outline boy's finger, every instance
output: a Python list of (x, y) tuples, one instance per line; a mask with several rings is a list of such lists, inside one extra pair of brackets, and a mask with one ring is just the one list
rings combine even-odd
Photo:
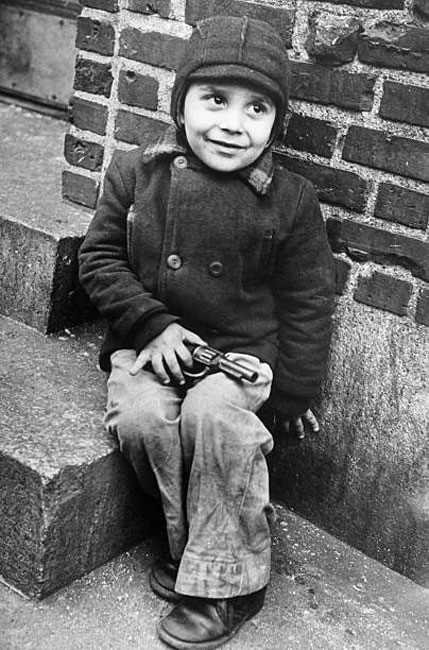
[(193, 364), (193, 358), (191, 353), (189, 349), (183, 343), (176, 348), (176, 354), (180, 361), (184, 366), (188, 368), (192, 368)]
[(206, 341), (205, 341), (198, 335), (193, 332), (188, 330), (184, 330), (184, 334), (183, 341), (186, 342), (198, 345), (207, 345)]
[(164, 362), (173, 378), (174, 378), (179, 385), (184, 385), (185, 381), (181, 368), (176, 355), (175, 350), (171, 351), (167, 351), (164, 355)]
[(170, 384), (170, 378), (164, 366), (163, 357), (159, 354), (156, 355), (152, 355), (151, 361), (153, 370), (156, 375), (163, 384)]
[(137, 356), (136, 360), (133, 365), (129, 371), (130, 375), (136, 375), (146, 364), (148, 360), (147, 355), (148, 354), (141, 353)]
[(305, 431), (304, 424), (301, 417), (294, 419), (294, 425), (296, 433), (296, 437), (301, 440), (305, 437)]
[(308, 409), (304, 416), (310, 425), (312, 429), (315, 433), (319, 431), (319, 425), (317, 420), (315, 416), (312, 411)]

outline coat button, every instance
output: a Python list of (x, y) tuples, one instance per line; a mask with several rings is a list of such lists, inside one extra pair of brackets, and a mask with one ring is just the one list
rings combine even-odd
[(218, 261), (213, 261), (209, 266), (209, 272), (212, 276), (216, 277), (221, 275), (224, 269), (222, 262)]
[(172, 269), (175, 270), (179, 269), (182, 265), (182, 261), (180, 257), (176, 254), (172, 254), (168, 256), (167, 261), (167, 266)]
[(187, 160), (185, 156), (178, 156), (173, 160), (173, 164), (176, 169), (186, 169), (187, 167)]

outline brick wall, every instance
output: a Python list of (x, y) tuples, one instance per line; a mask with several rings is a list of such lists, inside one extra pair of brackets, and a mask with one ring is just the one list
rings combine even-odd
[(161, 131), (169, 121), (169, 96), (175, 70), (194, 21), (212, 14), (227, 13), (257, 17), (272, 23), (285, 39), (292, 63), (291, 108), (277, 155), (281, 163), (311, 179), (318, 190), (337, 263), (337, 290), (340, 295), (429, 327), (429, 246), (427, 238), (429, 211), (429, 0), (358, 0), (323, 2), (280, 0), (151, 0), (81, 0), (82, 9), (77, 28), (77, 54), (73, 97), (70, 106), (71, 128), (65, 139), (65, 156), (68, 166), (63, 175), (63, 196), (93, 209), (107, 164), (115, 148), (127, 149)]

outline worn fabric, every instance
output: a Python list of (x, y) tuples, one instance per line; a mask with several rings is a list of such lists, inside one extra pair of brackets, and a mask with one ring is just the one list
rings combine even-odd
[(269, 520), (272, 510), (269, 501), (268, 473), (265, 456), (273, 446), (272, 436), (255, 414), (268, 397), (273, 374), (269, 366), (248, 355), (231, 354), (231, 359), (245, 363), (259, 374), (256, 383), (235, 380), (220, 372), (209, 375), (188, 389), (161, 384), (152, 372), (143, 371), (132, 377), (129, 372), (137, 356), (133, 350), (118, 350), (112, 356), (112, 370), (108, 380), (106, 427), (119, 438), (121, 451), (132, 465), (145, 491), (160, 495), (166, 519), (170, 550), (174, 559), (180, 560), (176, 589), (179, 593), (208, 598), (227, 598), (254, 592), (265, 586), (269, 581), (271, 547)]
[(80, 279), (91, 299), (111, 326), (101, 352), (100, 364), (103, 369), (110, 370), (110, 355), (115, 349), (132, 348), (138, 354), (148, 342), (173, 322), (177, 322), (200, 335), (210, 345), (222, 351), (250, 354), (269, 364), (274, 371), (273, 406), (287, 416), (304, 412), (318, 391), (323, 377), (330, 337), (334, 290), (333, 260), (315, 190), (309, 181), (277, 165), (269, 149), (251, 168), (228, 174), (216, 173), (203, 165), (186, 146), (176, 131), (170, 129), (158, 142), (146, 148), (117, 153), (106, 174), (103, 194), (80, 251)]
[(176, 74), (171, 96), (171, 115), (180, 129), (180, 115), (184, 98), (189, 85), (194, 81), (229, 81), (255, 87), (273, 100), (276, 107), (276, 117), (272, 135), (272, 141), (278, 135), (282, 127), (288, 103), (290, 71), (287, 50), (282, 39), (276, 30), (268, 23), (247, 17), (220, 16), (211, 17), (198, 22), (187, 44)]

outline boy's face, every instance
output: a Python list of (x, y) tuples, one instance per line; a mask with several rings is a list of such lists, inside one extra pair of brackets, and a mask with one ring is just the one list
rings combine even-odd
[(181, 117), (189, 145), (197, 157), (212, 169), (221, 172), (233, 172), (248, 166), (256, 160), (264, 150), (270, 138), (276, 115), (275, 104), (266, 96), (257, 90), (231, 82), (196, 82), (191, 85), (187, 92)]

